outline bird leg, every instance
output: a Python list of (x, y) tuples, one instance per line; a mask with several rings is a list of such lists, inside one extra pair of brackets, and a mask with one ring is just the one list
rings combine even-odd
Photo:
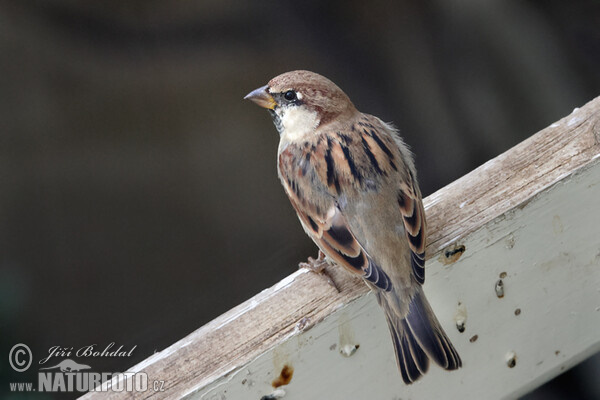
[(299, 268), (305, 268), (312, 272), (322, 275), (326, 280), (328, 284), (335, 288), (338, 293), (340, 292), (338, 287), (332, 278), (328, 273), (326, 269), (327, 265), (332, 265), (332, 261), (328, 259), (324, 253), (320, 249), (319, 251), (317, 259), (310, 257), (309, 256), (307, 262), (303, 262), (299, 263)]

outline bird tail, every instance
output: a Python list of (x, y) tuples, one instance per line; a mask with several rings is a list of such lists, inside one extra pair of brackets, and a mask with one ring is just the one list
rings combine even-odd
[(445, 333), (429, 304), (421, 288), (420, 287), (410, 302), (407, 315), (403, 317), (398, 308), (398, 298), (390, 297), (390, 293), (377, 292), (377, 298), (379, 303), (385, 311), (387, 321), (392, 337), (398, 365), (402, 378), (406, 384), (411, 384), (427, 372), (430, 358), (445, 370), (455, 370), (462, 366), (461, 358)]

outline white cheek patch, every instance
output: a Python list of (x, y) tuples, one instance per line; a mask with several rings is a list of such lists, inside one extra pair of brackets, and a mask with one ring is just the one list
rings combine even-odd
[(307, 134), (314, 132), (320, 121), (317, 112), (308, 110), (301, 106), (292, 106), (285, 109), (281, 116), (281, 122), (283, 130), (282, 135), (282, 139), (291, 142), (300, 140)]

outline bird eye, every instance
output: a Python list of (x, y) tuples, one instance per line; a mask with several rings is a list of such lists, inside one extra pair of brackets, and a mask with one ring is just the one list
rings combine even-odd
[(293, 101), (297, 99), (297, 95), (295, 91), (291, 90), (289, 90), (284, 93), (284, 98), (289, 101)]

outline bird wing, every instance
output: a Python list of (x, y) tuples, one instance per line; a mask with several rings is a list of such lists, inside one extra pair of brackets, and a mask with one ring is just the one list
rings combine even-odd
[(369, 163), (373, 166), (371, 174), (387, 176), (387, 181), (394, 185), (399, 184), (397, 199), (404, 225), (406, 238), (409, 245), (412, 270), (416, 281), (423, 284), (425, 279), (425, 254), (426, 224), (425, 215), (420, 192), (415, 176), (412, 155), (393, 126), (384, 123), (376, 117), (364, 115), (351, 130), (360, 136), (364, 151), (367, 155)]
[(403, 182), (398, 193), (398, 203), (402, 216), (406, 234), (411, 252), (411, 264), (414, 276), (419, 283), (423, 284), (425, 279), (425, 251), (426, 223), (424, 210), (419, 189), (414, 185), (414, 179), (411, 179), (407, 182)]
[[(374, 172), (388, 176), (394, 184), (399, 183), (397, 198), (405, 230), (405, 234), (409, 244), (412, 270), (416, 281), (423, 285), (425, 278), (425, 256), (426, 222), (422, 198), (415, 176), (411, 153), (403, 142), (395, 128), (382, 122), (374, 116), (363, 116), (354, 130), (360, 134), (364, 148), (367, 153), (372, 164), (377, 167)], [(399, 168), (397, 164), (404, 164)]]
[[(298, 163), (289, 159), (295, 157), (289, 152), (285, 152), (280, 155), (279, 172), (283, 186), (305, 230), (313, 240), (326, 255), (338, 264), (344, 267), (349, 271), (360, 276), (384, 291), (392, 290), (392, 284), (390, 278), (374, 261), (367, 253), (352, 232), (342, 212), (332, 197), (325, 206), (311, 201), (310, 196), (305, 196), (300, 182), (295, 179), (298, 173)], [(281, 160), (288, 157), (287, 163)]]
[(325, 254), (338, 264), (344, 267), (352, 273), (357, 274), (382, 290), (387, 291), (392, 290), (392, 284), (390, 278), (373, 260), (366, 252), (352, 233), (340, 209), (334, 205), (329, 209), (324, 218), (320, 218), (309, 211), (306, 207), (302, 207), (295, 199), (290, 198), (292, 203), (305, 230)]

